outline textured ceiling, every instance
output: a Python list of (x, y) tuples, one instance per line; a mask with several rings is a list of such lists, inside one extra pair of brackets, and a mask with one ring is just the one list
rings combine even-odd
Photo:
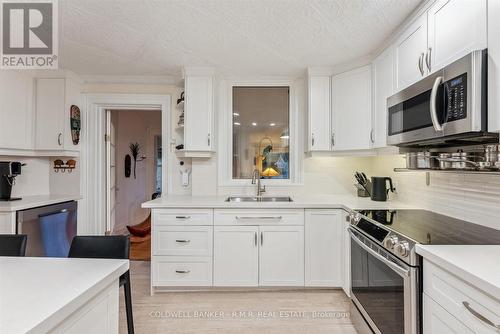
[(60, 63), (63, 68), (72, 70), (83, 75), (132, 75), (179, 76), (182, 65), (215, 67), (218, 73), (238, 75), (295, 75), (303, 72), (307, 66), (334, 66), (369, 54), (374, 51), (417, 6), (421, 0), (203, 0), (60, 0)]

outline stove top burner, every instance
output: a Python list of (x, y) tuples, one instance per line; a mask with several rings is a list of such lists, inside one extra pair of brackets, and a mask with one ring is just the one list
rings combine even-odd
[(500, 244), (500, 230), (494, 229), (447, 216), (424, 210), (358, 210), (359, 213), (382, 225), (391, 232), (395, 232), (420, 244), (441, 244), (446, 245), (459, 244), (470, 245), (493, 244)]

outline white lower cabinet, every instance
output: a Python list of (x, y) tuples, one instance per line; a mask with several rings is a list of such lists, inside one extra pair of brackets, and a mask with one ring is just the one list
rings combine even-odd
[(304, 286), (304, 226), (260, 226), (259, 277), (259, 286)]
[(341, 287), (343, 282), (343, 262), (342, 246), (343, 242), (342, 223), (343, 210), (305, 210), (305, 286)]
[(431, 262), (424, 259), (423, 268), (423, 289), (424, 295), (423, 318), (423, 326), (425, 334), (437, 334), (458, 333), (462, 334), (471, 333), (493, 334), (498, 332), (494, 325), (500, 324), (500, 301), (497, 296), (492, 296), (481, 290), (473, 286), (473, 282), (467, 282), (453, 273), (447, 271)]
[(170, 256), (156, 256), (152, 264), (152, 280), (153, 286), (212, 286), (212, 257), (206, 257), (180, 256), (178, 257)]
[(258, 238), (259, 230), (259, 226), (216, 226), (214, 229), (214, 286), (258, 286), (259, 282), (259, 243)]

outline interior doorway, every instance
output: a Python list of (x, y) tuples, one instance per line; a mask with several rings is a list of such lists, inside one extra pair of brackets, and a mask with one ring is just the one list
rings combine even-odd
[(146, 201), (161, 195), (163, 186), (162, 138), (161, 115), (161, 110), (132, 110), (106, 109), (106, 234), (119, 235), (130, 234), (131, 242), (131, 260), (149, 260), (151, 243), (151, 209), (142, 209), (141, 204)]

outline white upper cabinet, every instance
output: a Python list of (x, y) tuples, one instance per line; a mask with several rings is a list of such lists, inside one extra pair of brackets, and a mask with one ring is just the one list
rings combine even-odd
[(500, 91), (500, 20), (500, 1), (496, 0), (489, 0), (488, 3), (488, 131), (500, 132), (500, 94), (497, 93)]
[(331, 121), (330, 88), (330, 75), (314, 75), (308, 74), (308, 127), (307, 145), (308, 151), (329, 151), (331, 148), (331, 144), (332, 136), (330, 128)]
[(332, 77), (332, 144), (333, 150), (351, 150), (368, 149), (372, 146), (370, 144), (371, 121), (371, 108), (372, 104), (371, 93), (371, 65), (359, 68)]
[(487, 47), (487, 0), (439, 0), (428, 10), (428, 52), (426, 66), (429, 72), (439, 69), (475, 50), (483, 49)]
[(15, 149), (28, 150), (33, 149), (33, 82), (33, 78), (27, 74), (14, 71), (2, 71), (0, 78), (0, 149)]
[(37, 150), (63, 150), (64, 146), (65, 96), (65, 79), (51, 79), (36, 79), (36, 86), (36, 142), (35, 146)]
[(400, 90), (419, 80), (427, 74), (425, 63), (425, 56), (427, 49), (427, 15), (425, 14), (417, 19), (397, 40), (394, 47), (395, 49), (396, 64), (397, 90)]
[(185, 108), (184, 143), (184, 151), (189, 152), (212, 152), (214, 143), (213, 130), (214, 97), (213, 86), (213, 74), (203, 73), (205, 70), (201, 71), (195, 70), (185, 70)]
[(373, 99), (372, 110), (372, 130), (370, 138), (371, 139), (373, 148), (381, 148), (387, 146), (387, 98), (391, 96), (394, 92), (395, 81), (394, 60), (394, 48), (390, 48), (386, 50), (373, 61), (372, 66)]

